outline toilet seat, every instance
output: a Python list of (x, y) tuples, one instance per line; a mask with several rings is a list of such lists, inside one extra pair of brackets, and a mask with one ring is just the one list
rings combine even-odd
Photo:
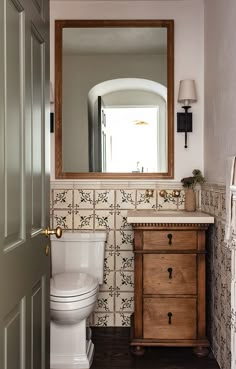
[(55, 296), (50, 294), (50, 301), (60, 302), (63, 303), (72, 302), (81, 301), (90, 297), (96, 294), (98, 289), (98, 286), (96, 286), (96, 288), (91, 291), (90, 291), (86, 293), (74, 296), (64, 297), (66, 296)]
[(73, 310), (87, 306), (94, 303), (94, 300), (96, 300), (98, 289), (98, 283), (97, 279), (88, 274), (80, 272), (75, 273), (62, 273), (54, 275), (51, 279), (50, 302), (52, 310)]
[(67, 298), (79, 296), (86, 294), (96, 289), (98, 285), (97, 279), (90, 275), (86, 273), (80, 272), (73, 272), (69, 273), (62, 273), (56, 274), (51, 278), (50, 287), (50, 295), (61, 298)]

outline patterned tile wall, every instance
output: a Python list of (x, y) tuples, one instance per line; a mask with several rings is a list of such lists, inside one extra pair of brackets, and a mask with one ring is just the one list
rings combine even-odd
[(207, 322), (208, 334), (213, 352), (221, 368), (222, 369), (231, 369), (231, 328), (232, 324), (231, 313), (231, 291), (232, 273), (231, 269), (232, 251), (232, 242), (224, 243), (224, 235), (226, 214), (225, 203), (225, 188), (217, 186), (204, 185), (201, 194), (201, 209), (215, 217), (215, 225), (211, 226), (207, 236)]
[[(104, 266), (104, 283), (100, 288), (99, 296), (96, 308), (90, 322), (92, 326), (130, 326), (130, 317), (134, 308), (134, 271), (133, 232), (131, 226), (127, 222), (127, 211), (133, 209), (184, 210), (184, 191), (181, 190), (179, 199), (173, 196), (173, 188), (180, 189), (180, 185), (170, 186), (164, 193), (164, 197), (160, 196), (163, 186), (156, 186), (153, 190), (153, 197), (149, 198), (145, 195), (146, 188), (122, 188), (111, 186), (107, 188), (96, 188), (93, 184), (92, 188), (75, 185), (51, 185), (51, 224), (54, 228), (59, 225), (66, 230), (107, 230), (108, 236), (106, 247)], [(225, 189), (221, 186), (205, 185), (199, 193), (198, 206), (204, 211), (215, 216), (215, 225), (210, 227), (207, 237), (208, 252), (207, 257), (207, 320), (208, 334), (214, 354), (219, 363), (221, 369), (231, 369), (232, 330), (235, 330), (235, 344), (236, 342), (236, 309), (231, 309), (231, 298), (232, 276), (231, 260), (236, 257), (235, 251), (236, 241), (236, 228), (231, 241), (227, 245), (224, 241), (224, 232), (226, 215), (225, 206)], [(234, 284), (236, 288), (236, 276)]]
[(69, 185), (67, 189), (52, 185), (51, 196), (51, 222), (52, 227), (60, 226), (65, 230), (107, 230), (108, 236), (106, 246), (104, 266), (104, 283), (100, 288), (99, 296), (96, 308), (90, 322), (92, 326), (130, 326), (130, 316), (134, 309), (134, 264), (133, 241), (133, 233), (131, 225), (127, 224), (127, 211), (131, 209), (141, 209), (176, 210), (183, 209), (184, 205), (184, 191), (181, 190), (179, 199), (173, 196), (173, 189), (167, 189), (164, 194), (164, 197), (160, 196), (160, 190), (155, 188), (153, 191), (153, 197), (148, 197), (144, 194), (146, 189), (91, 189), (77, 188)]
[(232, 359), (231, 362), (231, 367), (232, 369), (236, 367), (236, 186), (234, 190), (232, 193), (233, 200), (232, 215), (232, 227), (231, 248), (231, 275), (232, 279), (231, 284), (231, 352)]

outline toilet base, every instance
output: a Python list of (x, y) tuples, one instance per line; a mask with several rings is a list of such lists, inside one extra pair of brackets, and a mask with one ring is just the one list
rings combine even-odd
[(86, 321), (84, 321), (77, 323), (79, 324), (65, 326), (56, 324), (52, 321), (51, 324), (51, 345), (50, 368), (53, 369), (89, 369), (92, 364), (94, 353), (94, 345), (90, 337), (86, 341)]
[(86, 342), (87, 350), (86, 355), (72, 356), (74, 357), (68, 357), (68, 355), (64, 356), (60, 356), (52, 354), (51, 357), (51, 361), (50, 368), (53, 369), (88, 369), (91, 367), (93, 359), (94, 353), (94, 345), (91, 340), (87, 341)]

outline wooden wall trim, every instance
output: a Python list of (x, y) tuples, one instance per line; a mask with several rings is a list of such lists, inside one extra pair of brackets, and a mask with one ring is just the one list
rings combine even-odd
[[(174, 20), (169, 20), (56, 20), (55, 23), (55, 179), (96, 179), (100, 180), (105, 179), (133, 179), (137, 180), (150, 179), (174, 179)], [(168, 109), (167, 113), (168, 117), (168, 126), (167, 130), (168, 134), (168, 167), (167, 172), (163, 173), (110, 173), (90, 172), (86, 173), (68, 172), (63, 172), (62, 155), (62, 34), (63, 28), (71, 28), (74, 27), (158, 27), (167, 27), (167, 32), (168, 48), (167, 53), (168, 57), (167, 66), (168, 75), (167, 82), (168, 91), (167, 95), (168, 105)]]

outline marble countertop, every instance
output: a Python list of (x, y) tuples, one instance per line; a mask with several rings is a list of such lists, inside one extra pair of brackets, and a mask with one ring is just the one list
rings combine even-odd
[(127, 222), (130, 223), (185, 223), (183, 224), (189, 223), (193, 223), (210, 224), (214, 223), (214, 217), (200, 211), (191, 212), (183, 211), (171, 211), (143, 210), (129, 210), (127, 216)]

